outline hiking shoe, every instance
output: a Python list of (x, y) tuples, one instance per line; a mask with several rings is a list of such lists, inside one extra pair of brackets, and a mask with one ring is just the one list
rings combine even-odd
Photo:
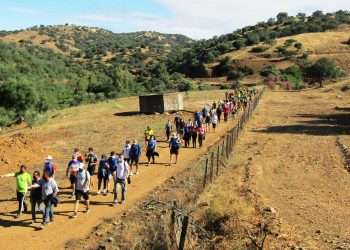
[(43, 229), (44, 229), (46, 225), (43, 223), (41, 223), (40, 228)]
[(90, 209), (88, 207), (85, 211), (85, 213), (89, 213), (90, 211)]
[(139, 171), (136, 171), (136, 175), (140, 174), (139, 173)]
[(113, 205), (114, 206), (118, 204), (118, 200), (114, 200)]
[(98, 195), (102, 194), (101, 193), (99, 189), (96, 193)]
[(78, 217), (77, 211), (76, 213), (75, 211), (71, 217), (74, 218)]
[(123, 200), (119, 203), (122, 204), (126, 201)]
[(106, 195), (108, 192), (108, 190), (106, 191), (107, 190), (103, 190), (103, 194)]
[(21, 217), (22, 213), (18, 213), (15, 217), (16, 219), (20, 217)]
[(53, 220), (49, 220), (51, 221), (47, 222), (47, 224), (53, 224), (55, 222)]

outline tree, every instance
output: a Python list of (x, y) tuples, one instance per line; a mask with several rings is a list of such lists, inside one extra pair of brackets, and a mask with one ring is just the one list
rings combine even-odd
[(294, 47), (299, 50), (302, 48), (302, 43), (298, 42), (294, 44)]
[(240, 71), (231, 70), (228, 72), (227, 79), (227, 80), (238, 81), (243, 79), (244, 78), (244, 74)]
[(298, 12), (297, 17), (300, 21), (305, 21), (306, 19), (306, 14), (304, 13), (299, 13)]
[(328, 58), (322, 58), (317, 61), (313, 63), (308, 63), (302, 67), (303, 77), (304, 75), (304, 80), (310, 84), (316, 84), (318, 83), (320, 87), (323, 87), (323, 85), (325, 81), (337, 78), (340, 72), (339, 68), (336, 65), (333, 60), (332, 60)]
[(233, 40), (232, 46), (237, 50), (242, 49), (240, 48), (244, 47), (245, 43), (245, 39), (239, 38), (241, 39), (238, 39), (234, 41)]
[(276, 76), (276, 77), (280, 76), (281, 72), (280, 71), (275, 65), (269, 65), (267, 66), (260, 71), (260, 75), (263, 77), (267, 77), (271, 75)]
[(284, 12), (280, 12), (279, 14), (278, 12), (277, 18), (277, 22), (278, 24), (282, 24), (286, 21), (288, 20), (288, 13)]

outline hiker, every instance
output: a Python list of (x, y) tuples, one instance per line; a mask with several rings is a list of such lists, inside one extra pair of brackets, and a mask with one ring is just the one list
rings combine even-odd
[(52, 156), (48, 156), (45, 158), (45, 162), (43, 172), (44, 174), (44, 171), (48, 171), (50, 175), (54, 177), (54, 175), (56, 171), (56, 165), (53, 161), (53, 160)]
[(221, 118), (222, 112), (223, 111), (221, 102), (219, 100), (218, 109), (217, 107), (217, 112), (218, 122), (221, 122)]
[(110, 154), (110, 156), (107, 161), (107, 162), (109, 166), (109, 175), (112, 177), (115, 172), (117, 168), (117, 165), (120, 160), (120, 158), (116, 155), (115, 151), (112, 151)]
[(227, 122), (228, 120), (228, 116), (230, 112), (230, 106), (226, 101), (224, 108), (224, 121)]
[(133, 175), (132, 167), (135, 162), (136, 168), (136, 172), (134, 173), (138, 175), (139, 173), (138, 168), (139, 170), (139, 162), (141, 155), (142, 148), (141, 147), (137, 142), (137, 140), (133, 140), (133, 143), (131, 147), (130, 154), (130, 175)]
[(170, 134), (172, 133), (172, 125), (170, 121), (171, 120), (168, 120), (165, 126), (165, 130), (167, 138), (167, 140), (168, 142), (170, 138)]
[(206, 132), (209, 132), (210, 130), (211, 117), (209, 116), (209, 112), (208, 114), (205, 118), (205, 122)]
[(77, 177), (76, 190), (75, 189), (76, 196), (76, 200), (74, 208), (74, 212), (71, 218), (75, 218), (79, 215), (77, 214), (78, 210), (79, 203), (82, 197), (85, 200), (86, 206), (85, 214), (90, 212), (89, 199), (89, 192), (91, 185), (91, 177), (89, 171), (85, 170), (84, 168), (84, 164), (80, 162), (79, 169), (79, 170), (76, 177)]
[[(42, 189), (41, 191), (42, 182), (39, 171), (34, 171), (33, 175), (33, 179), (32, 181), (30, 197), (31, 207), (32, 219), (31, 224), (37, 223), (36, 222), (36, 206), (38, 206), (38, 208), (43, 215), (45, 211), (42, 204)], [(35, 187), (36, 184), (39, 187)]]
[(199, 126), (195, 125), (194, 126), (191, 130), (191, 136), (193, 148), (196, 148), (197, 138), (198, 131), (198, 127)]
[(176, 129), (177, 132), (179, 129), (180, 122), (180, 118), (178, 114), (177, 114), (174, 119), (174, 122)]
[(77, 148), (74, 148), (74, 155), (76, 155), (76, 159), (80, 162), (83, 163), (84, 162), (84, 158), (82, 154), (80, 152), (79, 148), (75, 147)]
[(151, 136), (150, 140), (148, 142), (147, 147), (146, 154), (148, 161), (148, 162), (147, 166), (151, 164), (150, 163), (151, 157), (154, 165), (155, 162), (155, 155), (154, 155), (156, 151), (157, 145), (157, 143), (154, 136)]
[(131, 147), (129, 139), (128, 141), (127, 139), (126, 143), (123, 148), (122, 153), (124, 157), (125, 161), (128, 161), (126, 162), (130, 163), (130, 153)]
[(196, 125), (199, 126), (202, 124), (202, 113), (198, 110), (195, 114), (194, 116), (195, 122)]
[(194, 124), (191, 119), (189, 119), (186, 125), (190, 130), (194, 125)]
[(184, 120), (182, 118), (180, 121), (179, 127), (178, 134), (180, 134), (180, 138), (184, 138), (183, 137), (185, 130), (186, 124)]
[(124, 203), (126, 199), (127, 183), (127, 179), (129, 175), (130, 171), (129, 168), (129, 164), (124, 160), (124, 156), (122, 154), (120, 157), (120, 160), (117, 166), (117, 169), (114, 176), (114, 198), (113, 205), (116, 205), (118, 202), (118, 197), (119, 185), (121, 186), (122, 192), (122, 196), (120, 204), (122, 204)]
[(71, 184), (72, 192), (72, 197), (75, 195), (76, 175), (79, 169), (80, 162), (77, 160), (77, 156), (75, 153), (72, 157), (71, 161), (69, 161), (66, 171), (67, 178), (69, 173), (69, 179)]
[(205, 129), (203, 124), (199, 127), (198, 132), (198, 138), (199, 148), (201, 149), (203, 145), (203, 140), (205, 140)]
[(153, 128), (152, 130), (150, 126), (147, 126), (147, 128), (144, 133), (145, 137), (145, 144), (147, 148), (147, 143), (150, 138), (154, 133)]
[(15, 177), (16, 179), (16, 189), (18, 205), (18, 210), (17, 214), (14, 218), (19, 218), (22, 214), (22, 213), (27, 211), (27, 204), (25, 203), (25, 199), (28, 189), (29, 186), (31, 185), (32, 179), (30, 175), (27, 171), (27, 166), (23, 164), (22, 164), (19, 171), (14, 173), (10, 173), (5, 175), (0, 176), (1, 178), (6, 177)]
[[(107, 160), (107, 156), (104, 154), (103, 154), (99, 163), (98, 174), (98, 189), (97, 194), (98, 196), (101, 192), (101, 186), (103, 180), (103, 194), (105, 195), (108, 193), (109, 189), (109, 166)], [(107, 188), (107, 192), (106, 190)]]
[(214, 133), (216, 131), (216, 127), (218, 122), (218, 118), (216, 114), (217, 113), (214, 113), (211, 118), (211, 121)]
[(50, 223), (54, 223), (54, 214), (52, 206), (53, 204), (53, 199), (57, 196), (59, 191), (58, 188), (57, 184), (53, 178), (50, 175), (48, 171), (45, 171), (42, 183), (42, 200), (45, 205), (44, 213), (43, 218), (43, 223), (42, 221), (41, 226), (42, 230), (46, 226), (48, 218), (50, 217)]
[(183, 138), (185, 142), (185, 147), (187, 148), (189, 146), (191, 138), (191, 131), (190, 127), (185, 126), (187, 127), (185, 127), (185, 132)]
[(173, 159), (174, 154), (175, 156), (175, 164), (177, 163), (179, 151), (180, 147), (182, 143), (181, 138), (178, 137), (176, 133), (173, 133), (172, 139), (171, 137), (169, 144), (170, 152), (170, 165), (172, 165)]
[(88, 149), (88, 155), (86, 157), (85, 161), (88, 165), (87, 170), (89, 172), (90, 176), (93, 176), (94, 172), (95, 174), (97, 164), (98, 162), (98, 158), (94, 151), (92, 147), (91, 147), (89, 148)]

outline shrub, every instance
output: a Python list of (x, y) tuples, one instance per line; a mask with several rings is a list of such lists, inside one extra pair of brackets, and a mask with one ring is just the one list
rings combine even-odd
[(293, 39), (287, 39), (284, 43), (285, 46), (290, 46), (297, 41)]
[(279, 69), (274, 65), (269, 65), (267, 66), (260, 71), (260, 75), (264, 77), (267, 77), (271, 75), (279, 77), (281, 73)]
[(231, 70), (228, 72), (227, 79), (227, 80), (238, 81), (243, 79), (244, 78), (244, 74), (240, 71)]
[(185, 79), (183, 79), (178, 85), (178, 89), (181, 93), (182, 92), (193, 90), (193, 86), (191, 82), (189, 80)]
[(262, 46), (255, 46), (257, 47), (253, 47), (251, 50), (251, 52), (258, 53), (260, 53), (265, 51), (269, 48)]
[(238, 50), (245, 46), (245, 39), (238, 39), (234, 41), (233, 40), (232, 46), (237, 50)]
[(303, 46), (302, 43), (298, 42), (299, 43), (295, 43), (294, 46), (296, 49), (300, 50), (302, 47)]

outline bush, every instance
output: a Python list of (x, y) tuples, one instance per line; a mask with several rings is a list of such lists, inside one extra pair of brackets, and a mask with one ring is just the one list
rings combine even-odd
[(269, 48), (262, 46), (256, 46), (258, 47), (253, 47), (251, 50), (251, 52), (258, 53), (260, 53), (265, 51)]
[(299, 43), (295, 43), (294, 46), (296, 49), (300, 50), (302, 47), (303, 46), (302, 43), (298, 42)]
[(297, 41), (293, 39), (287, 39), (284, 43), (285, 46), (290, 46)]
[(227, 80), (238, 81), (243, 79), (244, 78), (244, 74), (240, 71), (231, 70), (228, 72), (227, 79)]
[(232, 46), (237, 50), (238, 50), (245, 46), (245, 39), (238, 39), (234, 41), (233, 40)]
[(179, 83), (178, 88), (178, 89), (181, 93), (182, 92), (193, 90), (193, 86), (191, 82), (188, 80), (184, 79)]
[(260, 75), (263, 77), (267, 77), (271, 75), (279, 77), (281, 73), (279, 69), (274, 65), (269, 65), (267, 66), (260, 71)]

